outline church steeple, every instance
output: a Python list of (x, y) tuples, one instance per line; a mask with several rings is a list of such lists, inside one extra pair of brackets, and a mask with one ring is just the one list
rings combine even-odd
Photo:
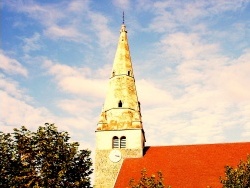
[(140, 104), (138, 100), (134, 76), (128, 41), (126, 27), (123, 20), (120, 31), (120, 35), (116, 53), (115, 56), (112, 70), (110, 76), (108, 90), (99, 121), (97, 126), (96, 135), (95, 180), (95, 188), (110, 188), (114, 187), (115, 182), (124, 159), (129, 158), (139, 158), (143, 156), (143, 152), (145, 140), (145, 137), (141, 119)]
[(115, 130), (132, 129), (137, 128), (142, 129), (141, 115), (140, 110), (140, 104), (138, 100), (132, 64), (129, 47), (126, 27), (124, 23), (124, 17), (123, 20), (123, 24), (121, 25), (119, 41), (118, 44), (112, 70), (110, 77), (108, 91), (106, 98), (100, 118), (98, 124), (97, 130)]

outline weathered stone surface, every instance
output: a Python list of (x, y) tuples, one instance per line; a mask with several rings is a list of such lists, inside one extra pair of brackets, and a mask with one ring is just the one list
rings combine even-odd
[(142, 128), (140, 108), (137, 94), (133, 72), (132, 63), (130, 55), (126, 29), (125, 25), (122, 25), (120, 37), (115, 57), (112, 71), (111, 76), (109, 82), (109, 86), (106, 98), (100, 117), (98, 124), (97, 130), (110, 130), (121, 129)]
[[(138, 158), (143, 156), (143, 149), (145, 141), (145, 137), (141, 119), (140, 104), (138, 100), (132, 64), (130, 55), (126, 29), (125, 25), (122, 25), (119, 41), (110, 78), (109, 82), (109, 86), (105, 101), (98, 123), (96, 133), (96, 146), (95, 169), (95, 188), (112, 188), (114, 185), (124, 159), (127, 158)], [(112, 150), (114, 138), (119, 140), (113, 145), (117, 145), (115, 149), (121, 151), (122, 155), (122, 159), (118, 162), (113, 162), (109, 159), (109, 155)], [(121, 138), (126, 138), (126, 148), (121, 148)]]
[(112, 150), (112, 149), (108, 150), (100, 150), (96, 151), (95, 164), (95, 188), (110, 188), (114, 187), (115, 182), (121, 167), (122, 163), (125, 158), (129, 158), (142, 157), (141, 152), (142, 154), (142, 149), (120, 149), (120, 150), (122, 154), (122, 158), (119, 162), (115, 163), (111, 161), (110, 162), (109, 155)]

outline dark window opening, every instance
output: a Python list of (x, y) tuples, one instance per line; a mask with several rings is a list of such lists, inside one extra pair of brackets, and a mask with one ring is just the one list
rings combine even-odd
[(119, 148), (119, 138), (116, 136), (114, 136), (112, 142), (112, 148)]
[(118, 104), (118, 107), (122, 107), (122, 101), (120, 100)]
[(124, 136), (122, 136), (120, 142), (120, 147), (122, 148), (126, 148), (126, 137)]
[(130, 76), (130, 72), (132, 71), (128, 71), (128, 76)]

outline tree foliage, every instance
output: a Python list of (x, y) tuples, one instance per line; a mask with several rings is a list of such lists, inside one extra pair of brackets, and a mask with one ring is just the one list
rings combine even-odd
[(92, 163), (89, 150), (78, 150), (79, 145), (77, 142), (69, 143), (69, 134), (66, 132), (59, 132), (54, 124), (45, 124), (45, 126), (40, 126), (36, 132), (32, 132), (23, 126), (19, 129), (14, 129), (13, 134), (0, 132), (0, 187), (12, 187), (14, 188), (34, 187), (90, 187), (90, 176), (93, 170), (91, 169)]
[(250, 186), (250, 156), (249, 154), (246, 161), (240, 161), (240, 162), (236, 168), (234, 168), (230, 166), (226, 166), (225, 169), (225, 178), (221, 178), (221, 183), (223, 184), (223, 188), (249, 188)]
[[(149, 178), (147, 175), (146, 169), (143, 169), (141, 172), (141, 177), (139, 181), (137, 182), (133, 179), (130, 180), (129, 185), (132, 188), (164, 188), (165, 186), (163, 182), (164, 179), (162, 174), (159, 170), (157, 173), (157, 175), (156, 177), (153, 173)], [(169, 188), (170, 188), (170, 186), (166, 186)]]

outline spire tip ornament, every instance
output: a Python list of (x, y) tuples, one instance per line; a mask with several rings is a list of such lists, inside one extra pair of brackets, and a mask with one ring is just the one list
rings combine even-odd
[(123, 13), (123, 20), (122, 24), (126, 23), (125, 22), (124, 15), (124, 10)]
[(121, 28), (120, 33), (122, 32), (126, 32), (127, 34), (127, 32), (125, 24), (125, 20), (124, 11), (123, 11), (122, 24)]

